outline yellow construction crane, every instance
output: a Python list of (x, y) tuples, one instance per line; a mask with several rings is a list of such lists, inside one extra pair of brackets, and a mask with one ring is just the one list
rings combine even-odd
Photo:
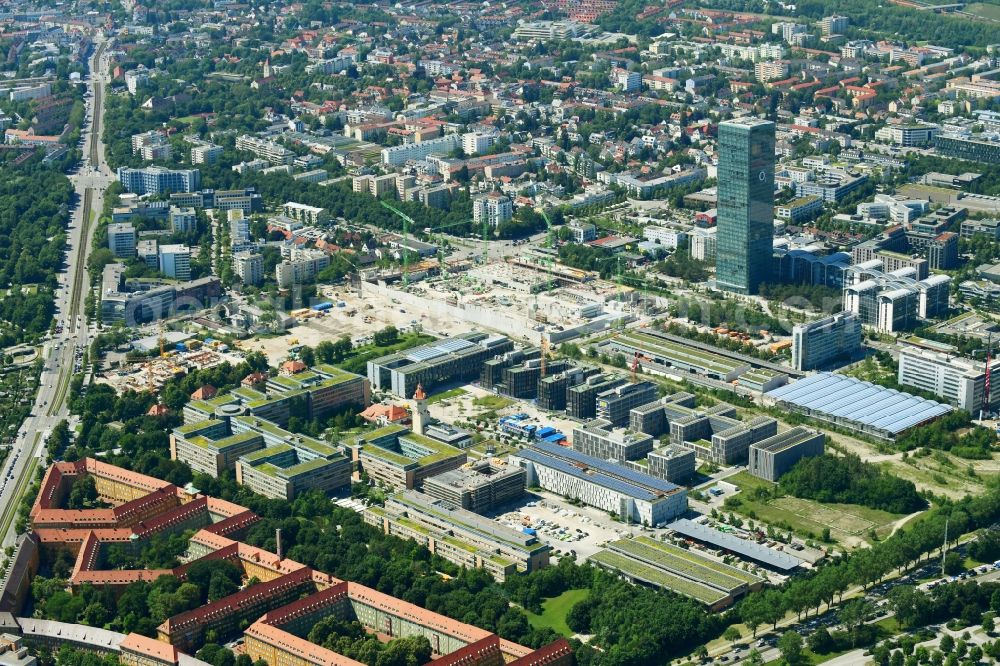
[(164, 328), (161, 322), (159, 329), (159, 336), (158, 340), (159, 344), (159, 350), (160, 358), (166, 358), (167, 355), (165, 349), (165, 337)]

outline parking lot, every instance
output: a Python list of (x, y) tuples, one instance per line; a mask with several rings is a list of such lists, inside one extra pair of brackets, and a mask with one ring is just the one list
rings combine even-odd
[(524, 502), (515, 508), (509, 508), (494, 519), (500, 523), (518, 530), (525, 528), (536, 529), (540, 540), (552, 546), (556, 555), (563, 553), (575, 554), (579, 561), (585, 560), (598, 551), (607, 542), (619, 539), (630, 534), (639, 534), (643, 529), (639, 526), (630, 526), (613, 520), (608, 514), (593, 507), (572, 505), (552, 493), (536, 490), (526, 495)]

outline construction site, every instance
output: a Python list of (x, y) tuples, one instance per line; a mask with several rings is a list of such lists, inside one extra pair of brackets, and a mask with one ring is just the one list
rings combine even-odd
[[(426, 314), (430, 320), (442, 320), (459, 329), (481, 328), (501, 333), (526, 344), (539, 345), (544, 336), (553, 344), (585, 334), (610, 328), (634, 318), (631, 305), (633, 291), (596, 278), (588, 272), (552, 264), (547, 265), (522, 258), (511, 258), (473, 266), (460, 273), (441, 272), (418, 281), (398, 281), (374, 280), (361, 282), (361, 296), (366, 304), (388, 299), (395, 306)], [(372, 311), (370, 315), (379, 321), (379, 312)], [(425, 324), (427, 329), (445, 333), (447, 329), (439, 331)]]
[(106, 371), (96, 376), (96, 382), (110, 384), (117, 392), (132, 391), (140, 392), (149, 391), (158, 392), (167, 382), (176, 377), (183, 376), (192, 371), (214, 367), (226, 362), (236, 365), (243, 361), (243, 352), (231, 350), (225, 344), (209, 339), (206, 343), (193, 338), (182, 343), (167, 343), (166, 338), (161, 335), (158, 354), (146, 360)]
[[(553, 344), (631, 321), (639, 310), (648, 312), (649, 304), (640, 292), (620, 284), (600, 279), (596, 273), (558, 264), (555, 239), (550, 226), (546, 237), (533, 245), (526, 241), (522, 251), (491, 253), (491, 248), (497, 244), (510, 251), (514, 244), (491, 240), (489, 227), (484, 224), (482, 245), (461, 243), (466, 250), (445, 258), (443, 229), (427, 229), (433, 239), (437, 230), (437, 257), (432, 259), (410, 259), (412, 252), (402, 251), (402, 266), (389, 271), (372, 269), (360, 273), (360, 296), (364, 302), (374, 304), (382, 297), (404, 310), (411, 308), (432, 320), (440, 319), (461, 330), (480, 328), (494, 331), (529, 344), (540, 345), (543, 338)], [(387, 201), (383, 205), (405, 222), (400, 247), (408, 247), (413, 221)], [(368, 314), (376, 324), (382, 322), (382, 314), (374, 307)], [(447, 335), (450, 330), (424, 325), (427, 330)]]

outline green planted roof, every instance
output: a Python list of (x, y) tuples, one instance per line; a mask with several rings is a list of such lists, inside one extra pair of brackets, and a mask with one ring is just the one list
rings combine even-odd
[(602, 550), (590, 557), (590, 561), (619, 571), (629, 576), (634, 577), (650, 584), (657, 585), (709, 605), (714, 604), (726, 598), (728, 594), (703, 584), (680, 577), (663, 570), (635, 560), (612, 551)]
[(186, 435), (197, 432), (220, 425), (223, 421), (216, 419), (209, 419), (200, 421), (192, 423), (184, 424), (175, 428), (174, 430), (176, 434)]
[(698, 364), (712, 371), (723, 373), (729, 373), (745, 365), (722, 356), (708, 352), (689, 346), (680, 344), (666, 339), (635, 331), (629, 331), (619, 335), (618, 339), (625, 343), (638, 348), (648, 350), (677, 361), (690, 364)]

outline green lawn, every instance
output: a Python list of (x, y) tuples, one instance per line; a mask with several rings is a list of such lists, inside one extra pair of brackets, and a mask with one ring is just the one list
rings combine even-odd
[(743, 472), (726, 479), (740, 488), (742, 492), (737, 497), (741, 505), (732, 510), (744, 516), (773, 525), (786, 524), (799, 536), (818, 538), (826, 526), (830, 529), (832, 538), (841, 542), (848, 537), (867, 538), (868, 531), (874, 528), (881, 537), (887, 535), (893, 522), (902, 516), (854, 504), (827, 504), (788, 496), (763, 500), (754, 498), (754, 489), (759, 488), (773, 489), (774, 484)]
[(513, 404), (512, 400), (499, 396), (490, 395), (473, 399), (473, 405), (486, 408), (488, 410), (497, 410), (505, 408)]
[(428, 397), (426, 403), (431, 404), (466, 394), (467, 390), (460, 388), (456, 388), (441, 392)]
[(974, 3), (967, 5), (965, 11), (971, 14), (992, 20), (1000, 20), (1000, 6), (988, 3)]
[(530, 612), (527, 613), (529, 623), (536, 628), (550, 628), (563, 636), (570, 637), (574, 632), (566, 625), (566, 616), (571, 608), (577, 603), (585, 599), (590, 594), (588, 589), (575, 589), (567, 591), (556, 597), (547, 599), (543, 603), (543, 612), (540, 616)]

